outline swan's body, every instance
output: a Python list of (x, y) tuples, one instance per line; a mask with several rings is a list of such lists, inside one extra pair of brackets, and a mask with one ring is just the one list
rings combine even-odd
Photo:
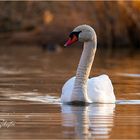
[(88, 79), (95, 54), (97, 45), (97, 40), (95, 31), (90, 26), (86, 25), (81, 25), (77, 27), (76, 27), (70, 35), (70, 38), (66, 44), (66, 46), (67, 46), (73, 43), (78, 40), (82, 42), (84, 42), (84, 47), (77, 70), (76, 75), (77, 76), (73, 77), (67, 81), (64, 85), (62, 89), (61, 102), (64, 103), (82, 102), (86, 103), (90, 103), (94, 102), (99, 103), (115, 103), (115, 97), (112, 84), (111, 81), (107, 75), (102, 75), (94, 78)]

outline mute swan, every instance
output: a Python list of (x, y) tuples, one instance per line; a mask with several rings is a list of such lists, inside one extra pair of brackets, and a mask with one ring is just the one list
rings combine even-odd
[(84, 103), (94, 103), (92, 102), (99, 103), (115, 103), (115, 97), (112, 84), (111, 81), (108, 76), (104, 74), (97, 77), (92, 78), (88, 79), (90, 72), (91, 68), (94, 58), (97, 46), (97, 37), (95, 32), (93, 28), (88, 25), (81, 25), (77, 27), (76, 27), (69, 36), (69, 40), (66, 42), (65, 46), (68, 46), (72, 44), (77, 41), (84, 42), (84, 45), (82, 55), (79, 62), (76, 74), (76, 76), (69, 79), (64, 85), (62, 89), (61, 100), (62, 103), (71, 104)]

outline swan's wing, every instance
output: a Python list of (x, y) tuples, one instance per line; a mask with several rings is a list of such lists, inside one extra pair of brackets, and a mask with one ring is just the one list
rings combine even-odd
[(75, 77), (73, 77), (69, 79), (64, 85), (62, 89), (61, 100), (62, 103), (70, 102), (71, 100), (72, 92), (74, 85)]
[(90, 99), (94, 102), (103, 103), (115, 103), (115, 97), (112, 83), (108, 76), (103, 74), (104, 75), (101, 75), (97, 77), (92, 78), (88, 80), (88, 95)]

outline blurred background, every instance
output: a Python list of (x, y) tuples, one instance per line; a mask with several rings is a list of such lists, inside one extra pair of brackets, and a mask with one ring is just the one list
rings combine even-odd
[[(8, 129), (0, 127), (0, 140), (8, 139), (12, 140), (19, 139), (68, 139), (91, 139), (95, 138), (104, 139), (140, 139), (140, 90), (140, 1), (128, 1), (124, 0), (108, 1), (33, 1), (28, 0), (24, 1), (0, 1), (0, 125), (3, 120), (10, 122), (14, 122), (15, 126)], [(112, 81), (115, 94), (118, 104), (106, 106), (84, 106), (76, 108), (60, 105), (59, 99), (61, 95), (61, 91), (64, 84), (69, 78), (75, 75), (82, 50), (82, 43), (76, 43), (69, 47), (64, 47), (65, 42), (68, 38), (69, 33), (79, 24), (89, 24), (96, 30), (98, 41), (98, 47), (92, 69), (90, 75), (92, 77), (104, 74), (108, 74)], [(122, 100), (122, 105), (118, 103)]]
[(68, 36), (69, 32), (71, 32), (74, 27), (80, 24), (88, 24), (92, 26), (96, 30), (98, 37), (98, 43), (100, 47), (109, 48), (114, 48), (123, 47), (127, 48), (136, 49), (140, 48), (140, 5), (140, 1), (127, 1), (117, 0), (119, 1), (111, 2), (104, 1), (96, 2), (98, 1), (88, 2), (85, 1), (81, 2), (68, 1), (58, 2), (42, 1), (44, 2), (31, 1), (17, 2), (19, 1), (11, 2), (0, 2), (0, 44), (9, 45), (15, 44), (26, 45), (40, 45), (44, 48), (49, 45), (50, 48), (56, 45), (63, 45)]

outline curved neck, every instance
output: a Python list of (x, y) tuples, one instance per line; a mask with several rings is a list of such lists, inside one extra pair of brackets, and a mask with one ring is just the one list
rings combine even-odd
[(87, 94), (87, 82), (90, 72), (91, 68), (94, 58), (96, 50), (97, 42), (95, 38), (94, 40), (87, 42), (84, 43), (84, 46), (81, 58), (80, 57), (80, 61), (77, 69), (76, 76), (76, 77), (73, 90), (72, 99), (73, 100), (88, 102), (89, 100)]

